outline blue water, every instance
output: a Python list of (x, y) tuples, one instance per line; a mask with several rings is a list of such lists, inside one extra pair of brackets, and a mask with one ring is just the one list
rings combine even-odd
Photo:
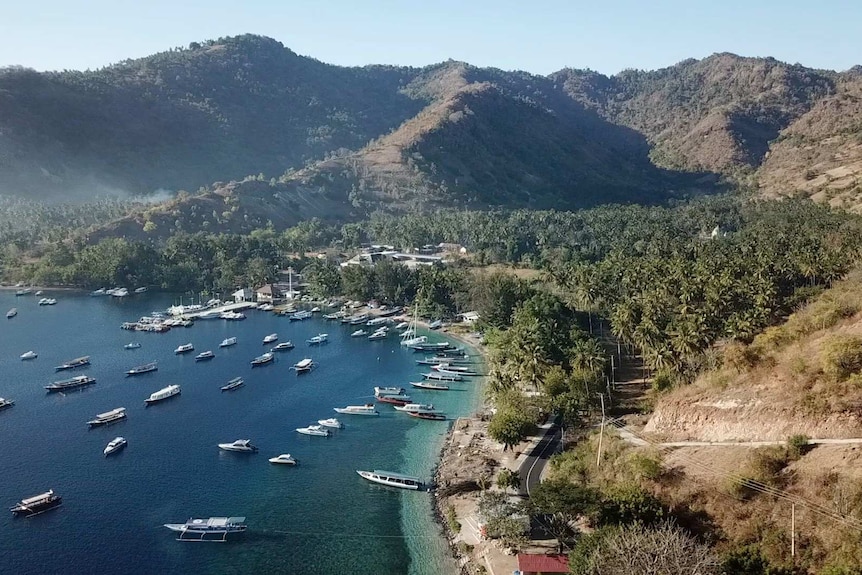
[[(431, 495), (375, 486), (357, 476), (355, 469), (389, 469), (430, 478), (449, 423), (416, 420), (380, 404), (381, 417), (338, 415), (346, 427), (328, 438), (302, 436), (293, 430), (334, 414), (333, 407), (372, 401), (373, 385), (407, 385), (419, 378), (418, 355), (400, 348), (397, 338), (374, 342), (348, 336), (354, 328), (318, 319), (295, 322), (263, 312), (248, 311), (246, 321), (207, 320), (163, 334), (124, 332), (118, 325), (174, 303), (169, 296), (150, 294), (119, 300), (65, 292), (45, 293), (60, 300), (56, 306), (38, 307), (36, 298), (0, 290), (0, 313), (17, 306), (20, 314), (9, 321), (0, 315), (0, 396), (13, 399), (17, 405), (0, 413), (0, 504), (10, 507), (19, 499), (52, 488), (65, 498), (62, 508), (27, 520), (0, 511), (0, 571), (19, 574), (66, 573), (310, 573), (440, 574), (456, 571), (438, 527), (433, 523)], [(247, 516), (250, 531), (237, 543), (181, 543), (161, 524), (219, 515)], [(433, 402), (452, 418), (473, 412), (481, 395), (476, 383), (453, 384), (450, 392), (408, 391), (415, 401)], [(248, 361), (268, 349), (260, 340), (272, 331), (297, 344), (294, 350), (277, 354), (278, 362), (252, 370)], [(44, 384), (84, 372), (95, 377), (98, 383), (79, 392), (45, 395)], [(88, 429), (85, 422), (97, 414), (118, 407), (127, 408), (127, 420), (104, 428)], [(221, 452), (215, 444), (249, 437), (261, 452), (250, 455)], [(152, 392), (173, 383), (182, 385), (182, 395), (146, 409), (144, 401)], [(82, 355), (91, 355), (91, 367), (55, 374), (53, 366)], [(158, 372), (125, 379), (124, 370), (154, 360), (160, 363)], [(105, 459), (102, 448), (117, 434), (128, 438), (128, 448)], [(304, 357), (311, 357), (320, 367), (300, 376), (289, 367)], [(297, 466), (273, 466), (266, 459), (289, 452), (301, 463)], [(242, 376), (247, 385), (233, 392), (220, 392), (219, 387), (235, 376)], [(329, 344), (311, 347), (304, 340), (322, 331), (330, 334)], [(172, 350), (186, 341), (195, 344), (195, 353), (177, 357)], [(193, 354), (211, 348), (216, 359), (195, 364)], [(238, 345), (219, 350), (218, 343), (230, 335), (238, 337)], [(19, 355), (32, 349), (40, 355), (35, 361), (20, 361)], [(142, 343), (141, 349), (123, 350), (130, 340)]]

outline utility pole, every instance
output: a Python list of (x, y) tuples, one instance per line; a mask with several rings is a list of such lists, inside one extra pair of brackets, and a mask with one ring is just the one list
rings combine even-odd
[(791, 557), (795, 557), (795, 503), (791, 503)]
[(602, 414), (602, 420), (601, 424), (599, 442), (597, 452), (597, 467), (600, 466), (602, 447), (604, 430), (605, 426), (605, 408), (604, 403), (603, 394), (599, 394), (601, 402)]

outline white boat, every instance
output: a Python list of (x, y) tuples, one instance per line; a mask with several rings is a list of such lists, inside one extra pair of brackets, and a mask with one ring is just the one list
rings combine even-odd
[(265, 365), (274, 361), (274, 354), (271, 352), (267, 352), (257, 357), (251, 361), (252, 367), (255, 367)]
[(321, 311), (321, 308), (316, 306), (314, 307), (312, 307), (310, 311), (312, 313), (317, 313)]
[(149, 363), (131, 368), (126, 373), (127, 376), (132, 376), (139, 375), (155, 371), (158, 369), (156, 360)]
[(103, 453), (106, 457), (123, 449), (127, 444), (127, 440), (120, 436), (119, 436), (114, 439), (110, 441), (104, 449)]
[(292, 368), (298, 372), (308, 371), (314, 367), (313, 359), (309, 358), (305, 358), (294, 365)]
[(131, 342), (124, 345), (124, 349), (128, 350), (137, 349), (141, 347), (141, 344), (136, 342)]
[(142, 286), (135, 289), (134, 292), (135, 294), (139, 294), (144, 293), (148, 291), (148, 289), (146, 286)]
[(211, 517), (207, 519), (189, 519), (185, 524), (164, 524), (164, 526), (178, 534), (177, 541), (227, 541), (228, 535), (241, 533), (246, 530), (245, 517)]
[(339, 420), (335, 418), (327, 418), (325, 419), (318, 420), (318, 424), (324, 427), (339, 429), (343, 428), (343, 424)]
[(399, 323), (395, 326), (396, 331), (397, 330), (401, 330), (409, 327), (409, 323), (405, 321), (403, 321)]
[(214, 354), (211, 350), (207, 350), (207, 351), (202, 352), (195, 356), (195, 360), (196, 362), (200, 361), (204, 361), (212, 359), (216, 356)]
[(23, 288), (25, 289), (20, 289), (16, 291), (15, 295), (18, 296), (23, 296), (32, 293), (32, 290), (28, 288)]
[(395, 406), (405, 405), (411, 402), (411, 397), (405, 394), (401, 393), (402, 394), (389, 394), (379, 395), (375, 396), (378, 402), (391, 404)]
[(415, 345), (427, 342), (427, 336), (417, 336), (419, 337), (414, 337), (402, 340), (400, 343), (401, 346), (415, 346)]
[(289, 454), (282, 454), (275, 457), (267, 459), (270, 463), (277, 464), (295, 465), (299, 462)]
[(244, 385), (244, 380), (240, 377), (236, 377), (231, 380), (225, 385), (220, 387), (221, 391), (230, 391), (235, 389), (243, 385)]
[(200, 320), (206, 320), (221, 319), (221, 312), (214, 310), (210, 310), (199, 313), (195, 317)]
[(116, 288), (107, 292), (111, 295), (115, 297), (124, 297), (128, 296), (129, 292), (128, 292), (127, 288), (121, 287), (123, 288)]
[(268, 335), (263, 338), (263, 344), (267, 344), (272, 343), (278, 340), (278, 335), (277, 333), (273, 333)]
[(345, 318), (346, 314), (344, 311), (333, 312), (335, 313), (326, 314), (322, 317), (327, 320), (333, 320)]
[(422, 378), (426, 379), (438, 381), (451, 381), (455, 382), (463, 380), (462, 376), (458, 374), (448, 374), (437, 372), (431, 372), (422, 374)]
[(422, 382), (410, 382), (410, 385), (416, 388), (435, 391), (449, 391), (449, 386), (445, 384), (429, 381), (424, 381)]
[(429, 329), (434, 330), (440, 329), (443, 325), (443, 324), (442, 320), (436, 320), (431, 322), (428, 326)]
[(42, 298), (38, 301), (38, 305), (42, 306), (51, 305), (55, 305), (57, 302), (57, 300), (53, 298)]
[(0, 398), (0, 410), (13, 406), (15, 402), (12, 400), (7, 399), (3, 398)]
[(431, 369), (442, 375), (456, 375), (468, 377), (473, 377), (481, 375), (468, 366), (451, 366), (447, 364), (439, 364), (431, 367)]
[(15, 317), (18, 313), (18, 312), (17, 308), (12, 308), (6, 313), (6, 317), (11, 319), (11, 318)]
[(357, 473), (362, 477), (370, 481), (388, 486), (412, 490), (418, 490), (422, 488), (423, 484), (419, 478), (393, 472), (379, 470), (367, 471), (357, 470)]
[(110, 424), (126, 418), (125, 408), (120, 407), (97, 415), (94, 419), (87, 422), (88, 426), (92, 427)]
[(382, 325), (390, 321), (387, 317), (376, 317), (367, 321), (366, 325), (370, 327)]
[(21, 354), (20, 359), (23, 360), (29, 360), (34, 359), (38, 357), (37, 353), (31, 350)]
[(100, 288), (91, 292), (90, 293), (91, 296), (102, 296), (107, 295), (106, 290), (105, 288)]
[(298, 311), (288, 316), (288, 319), (292, 321), (302, 321), (308, 319), (312, 317), (312, 313), (309, 311), (302, 310), (304, 311)]
[(270, 350), (274, 352), (277, 351), (286, 351), (294, 348), (296, 346), (289, 341), (279, 343)]
[(376, 386), (372, 389), (374, 389), (375, 396), (394, 395), (400, 395), (404, 393), (405, 389), (401, 387), (393, 386)]
[(359, 329), (351, 333), (351, 337), (360, 337), (368, 335), (367, 331), (363, 329)]
[(307, 340), (308, 345), (317, 345), (328, 342), (328, 334), (324, 333), (319, 334)]
[(169, 398), (181, 394), (181, 389), (179, 385), (170, 385), (151, 394), (145, 401), (147, 405), (168, 399)]
[(346, 414), (370, 416), (378, 416), (379, 412), (375, 410), (374, 404), (369, 403), (367, 404), (358, 406), (356, 405), (351, 405), (341, 408), (333, 408), (337, 413)]
[(187, 353), (193, 351), (194, 351), (194, 347), (192, 343), (186, 343), (188, 344), (183, 344), (177, 347), (174, 351), (175, 354), (180, 354)]
[(36, 296), (40, 296), (43, 295), (44, 292), (41, 290), (37, 290), (34, 295)]
[(62, 497), (54, 493), (53, 489), (46, 492), (29, 498), (23, 499), (9, 510), (16, 516), (32, 517), (58, 507), (62, 505)]
[(320, 425), (309, 425), (311, 426), (300, 428), (296, 428), (296, 431), (299, 433), (312, 436), (329, 436), (330, 434), (329, 430)]
[(258, 451), (258, 448), (252, 444), (250, 440), (246, 439), (240, 439), (230, 443), (222, 443), (218, 444), (219, 448), (226, 451), (253, 453)]
[(374, 340), (385, 339), (387, 335), (386, 331), (379, 330), (372, 333), (374, 334), (369, 335), (367, 339), (372, 341)]
[(398, 411), (409, 412), (426, 412), (431, 413), (437, 411), (433, 404), (408, 403), (402, 406), (394, 406), (394, 409)]
[(238, 321), (246, 319), (246, 317), (243, 313), (239, 312), (230, 311), (226, 311), (219, 315), (220, 319), (231, 321)]
[(237, 342), (237, 338), (235, 337), (231, 337), (223, 340), (219, 345), (221, 348), (235, 345)]

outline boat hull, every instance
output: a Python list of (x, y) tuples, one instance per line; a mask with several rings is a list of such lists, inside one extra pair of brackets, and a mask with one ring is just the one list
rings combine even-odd
[(54, 500), (39, 505), (25, 506), (20, 505), (10, 509), (14, 516), (19, 517), (31, 517), (36, 516), (59, 507), (62, 505), (62, 498), (58, 496)]
[(418, 490), (422, 487), (422, 483), (417, 479), (411, 478), (407, 480), (393, 477), (389, 477), (372, 472), (366, 471), (361, 471), (357, 470), (357, 474), (369, 481), (379, 484), (402, 489), (413, 490)]

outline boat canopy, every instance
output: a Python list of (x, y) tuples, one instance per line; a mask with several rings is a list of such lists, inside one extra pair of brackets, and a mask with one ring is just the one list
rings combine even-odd
[(421, 483), (420, 479), (416, 477), (398, 473), (394, 472), (379, 470), (374, 470), (373, 474), (393, 479), (399, 479), (407, 481), (413, 481), (417, 483)]

